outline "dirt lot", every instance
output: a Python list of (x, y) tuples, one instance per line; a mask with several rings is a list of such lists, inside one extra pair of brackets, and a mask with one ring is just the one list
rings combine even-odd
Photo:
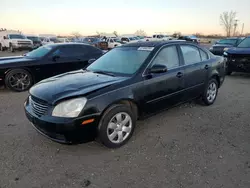
[[(63, 145), (53, 142), (42, 136), (33, 129), (25, 117), (23, 109), (23, 102), (27, 96), (27, 92), (19, 93), (14, 93), (4, 89), (0, 90), (0, 146), (0, 187), (16, 188), (42, 187), (46, 188), (65, 187), (70, 187), (127, 188), (137, 187), (162, 188), (250, 188), (250, 119), (249, 115), (250, 107), (250, 75), (234, 74), (226, 78), (225, 82), (219, 92), (218, 98), (214, 105), (207, 107), (195, 102), (186, 104), (161, 113), (143, 121), (139, 122), (132, 140), (125, 146), (116, 150), (107, 149), (94, 142), (77, 145)], [(0, 52), (1, 57), (6, 54)]]

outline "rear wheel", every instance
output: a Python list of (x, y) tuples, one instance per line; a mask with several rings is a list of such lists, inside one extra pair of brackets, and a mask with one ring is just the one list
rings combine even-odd
[(5, 79), (5, 84), (7, 87), (8, 88), (13, 91), (19, 92), (27, 90), (31, 87), (33, 83), (33, 79), (30, 73), (27, 71), (23, 69), (13, 69), (6, 74)]
[(98, 131), (98, 137), (101, 142), (102, 143), (107, 147), (112, 148), (116, 148), (120, 147), (126, 143), (131, 137), (134, 131), (135, 126), (136, 122), (136, 114), (134, 114), (132, 110), (129, 106), (121, 104), (117, 105), (115, 105), (110, 108), (103, 116), (99, 124)]
[(0, 44), (0, 51), (4, 51), (4, 49), (1, 43)]
[(216, 99), (218, 91), (218, 83), (216, 79), (212, 78), (208, 83), (202, 97), (203, 100), (206, 105), (212, 105)]

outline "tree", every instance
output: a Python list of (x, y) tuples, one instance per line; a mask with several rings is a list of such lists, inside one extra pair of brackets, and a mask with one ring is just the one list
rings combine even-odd
[(117, 31), (114, 31), (113, 33), (117, 38), (118, 36), (118, 35)]
[(140, 29), (141, 30), (137, 30), (135, 33), (135, 35), (142, 36), (146, 36), (146, 32), (144, 30)]
[(236, 19), (236, 12), (234, 11), (225, 11), (227, 12), (223, 12), (220, 16), (220, 23), (224, 29), (227, 37), (231, 36), (231, 35), (233, 31)]
[(78, 32), (72, 32), (71, 35), (78, 39), (79, 38), (81, 37), (81, 34)]

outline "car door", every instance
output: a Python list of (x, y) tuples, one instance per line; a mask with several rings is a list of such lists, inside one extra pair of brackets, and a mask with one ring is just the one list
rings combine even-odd
[(208, 75), (208, 71), (210, 68), (210, 61), (208, 57), (209, 57), (207, 53), (201, 49), (193, 45), (188, 45), (184, 44), (186, 45), (180, 45), (180, 49), (182, 58), (182, 60), (184, 63), (185, 84), (185, 94), (184, 99), (187, 100), (191, 99), (196, 97), (203, 92), (204, 86)]
[(155, 65), (163, 65), (167, 66), (167, 72), (163, 73), (147, 74), (147, 72), (144, 76), (145, 79), (144, 84), (144, 91), (145, 95), (144, 99), (145, 105), (145, 111), (150, 113), (165, 108), (172, 106), (182, 101), (183, 96), (184, 82), (184, 75), (183, 68), (181, 64), (177, 47), (174, 45), (170, 46), (166, 46), (161, 49), (160, 50), (155, 57), (147, 70), (150, 70), (151, 67)]
[(63, 45), (65, 46), (60, 46), (56, 49), (55, 49), (53, 53), (50, 54), (48, 58), (51, 63), (51, 67), (53, 70), (53, 74), (55, 75), (79, 69), (79, 64), (81, 61), (80, 55), (76, 55), (76, 48), (73, 46), (75, 45)]

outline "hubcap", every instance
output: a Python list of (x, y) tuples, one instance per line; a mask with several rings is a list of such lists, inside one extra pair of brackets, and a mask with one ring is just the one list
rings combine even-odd
[(26, 73), (16, 73), (14, 74), (9, 78), (9, 82), (10, 86), (20, 91), (24, 90), (28, 88), (31, 82), (30, 78), (29, 77)]
[(121, 143), (125, 140), (127, 139), (131, 132), (132, 128), (132, 120), (130, 116), (126, 113), (125, 112), (122, 112), (118, 113), (114, 116), (111, 119), (108, 125), (107, 130), (107, 134), (110, 141), (117, 144)]
[(213, 102), (215, 100), (217, 92), (217, 87), (215, 83), (214, 82), (210, 83), (210, 84), (207, 91), (207, 99), (209, 102)]

